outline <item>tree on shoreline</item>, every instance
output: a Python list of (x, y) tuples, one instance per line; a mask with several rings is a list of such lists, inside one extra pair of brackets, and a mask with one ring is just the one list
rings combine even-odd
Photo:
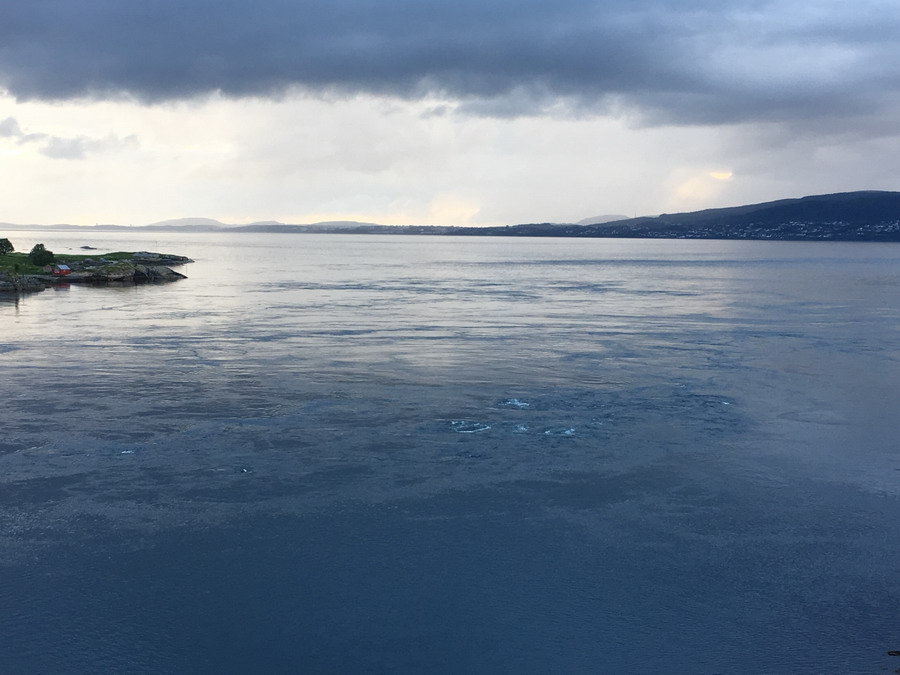
[(14, 251), (14, 247), (8, 238), (0, 238), (0, 255), (6, 255)]
[(54, 262), (55, 257), (52, 251), (47, 250), (43, 244), (39, 243), (34, 246), (30, 252), (28, 257), (33, 265), (40, 267)]

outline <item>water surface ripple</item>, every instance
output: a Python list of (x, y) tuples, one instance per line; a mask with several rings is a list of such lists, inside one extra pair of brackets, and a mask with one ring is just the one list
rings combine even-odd
[(493, 673), (869, 673), (898, 668), (887, 651), (900, 649), (900, 420), (900, 245), (672, 241), (57, 232), (18, 234), (13, 243), (22, 251), (41, 241), (60, 253), (87, 244), (102, 250), (160, 250), (193, 257), (186, 281), (158, 286), (56, 289), (18, 299), (0, 297), (0, 421), (0, 673), (478, 672)]

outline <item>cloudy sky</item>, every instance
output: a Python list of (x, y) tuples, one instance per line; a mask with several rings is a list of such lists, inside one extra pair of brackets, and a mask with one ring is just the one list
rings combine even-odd
[(856, 189), (900, 189), (900, 6), (893, 0), (460, 0), (445, 2), (409, 0), (4, 0), (0, 6), (0, 223), (142, 224), (183, 216), (207, 216), (234, 224), (270, 219), (293, 223), (346, 219), (391, 223), (488, 225), (546, 221), (569, 222), (601, 214), (653, 214)]

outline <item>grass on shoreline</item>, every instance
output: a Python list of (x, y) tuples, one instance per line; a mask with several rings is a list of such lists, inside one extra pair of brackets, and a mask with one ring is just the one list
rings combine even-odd
[[(0, 256), (0, 272), (14, 273), (18, 264), (18, 273), (24, 275), (45, 273), (41, 267), (35, 266), (30, 261), (27, 253), (15, 252)], [(65, 264), (88, 259), (103, 258), (108, 261), (129, 260), (135, 255), (130, 252), (113, 252), (115, 253), (93, 254), (55, 254), (55, 263)]]

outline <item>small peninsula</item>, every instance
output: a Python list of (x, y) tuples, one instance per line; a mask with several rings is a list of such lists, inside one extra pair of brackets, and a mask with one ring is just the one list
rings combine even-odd
[(20, 293), (40, 291), (55, 285), (76, 283), (94, 285), (158, 282), (168, 282), (188, 278), (171, 268), (193, 262), (190, 258), (172, 254), (145, 252), (119, 252), (100, 254), (54, 254), (39, 244), (29, 253), (13, 252), (7, 239), (0, 239), (0, 293)]

